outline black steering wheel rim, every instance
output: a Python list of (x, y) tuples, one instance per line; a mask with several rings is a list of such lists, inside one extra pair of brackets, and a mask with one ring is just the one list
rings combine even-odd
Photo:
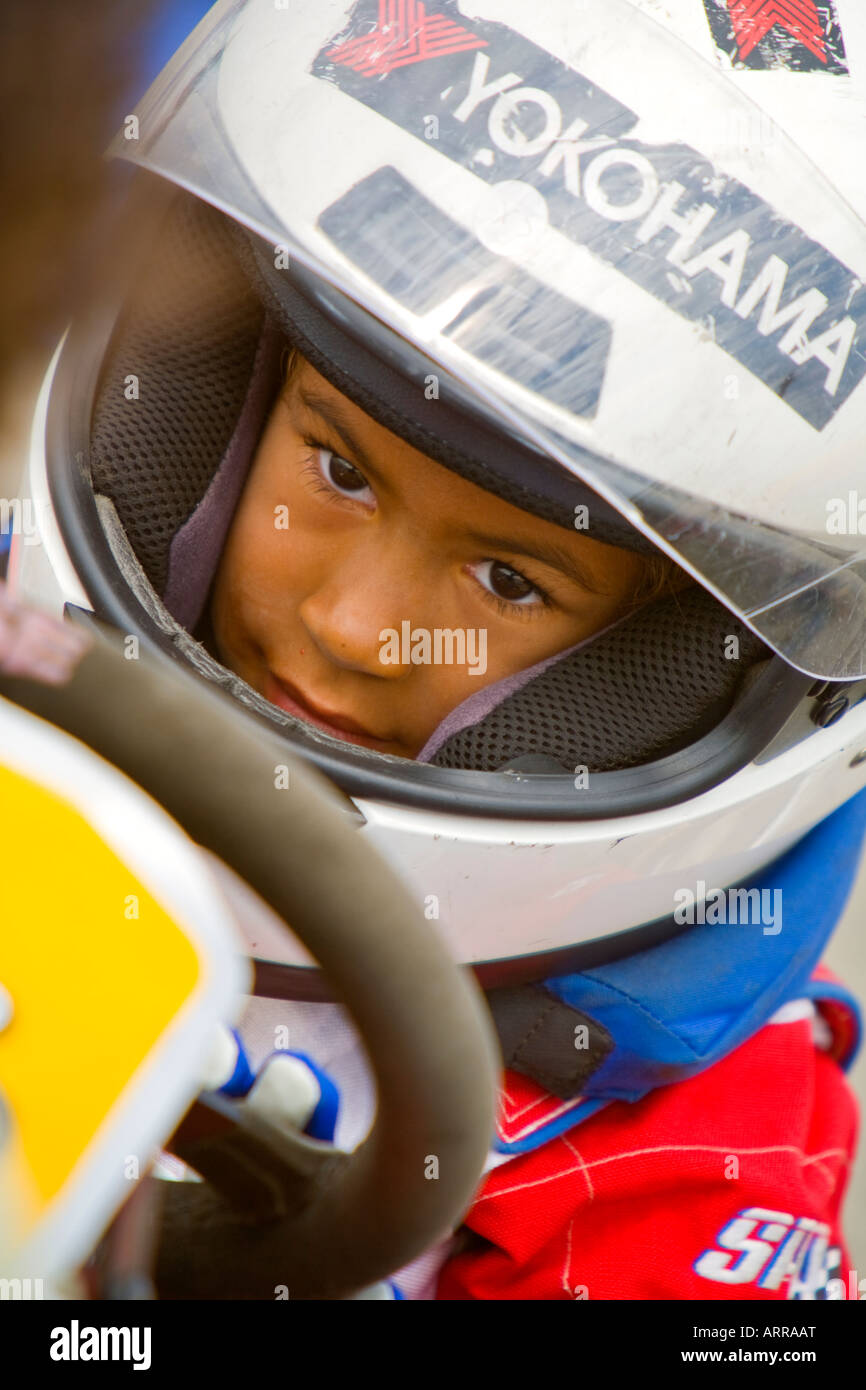
[[(295, 758), (228, 696), (143, 645), (138, 660), (125, 660), (118, 635), (100, 629), (67, 685), (55, 687), (16, 677), (0, 677), (0, 693), (77, 737), (138, 782), (201, 844), (239, 873), (291, 927), (330, 977), (362, 1038), (377, 1084), (377, 1113), (368, 1138), (350, 1155), (278, 1129), (219, 1098), (208, 1098), (212, 1134), (178, 1139), (178, 1150), (209, 1182), (168, 1184), (155, 1285), (160, 1297), (273, 1298), (275, 1285), (287, 1286), (292, 1297), (340, 1298), (392, 1273), (456, 1226), (475, 1192), (490, 1145), (500, 1060), (492, 1024), (472, 972), (456, 968), (399, 876), (358, 834), (341, 798), (320, 773)], [(288, 788), (275, 786), (275, 765), (289, 767)]]

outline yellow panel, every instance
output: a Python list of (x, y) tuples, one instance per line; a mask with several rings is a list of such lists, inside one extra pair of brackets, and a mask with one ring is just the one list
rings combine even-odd
[(9, 770), (0, 767), (0, 843), (3, 847), (2, 928), (0, 935), (0, 978), (13, 1000), (14, 1018), (0, 1034), (0, 1090), (14, 1115), (33, 1190), (46, 1205), (61, 1188), (138, 1068), (196, 987), (202, 967), (193, 944), (125, 863), (104, 843), (80, 813), (55, 794)]

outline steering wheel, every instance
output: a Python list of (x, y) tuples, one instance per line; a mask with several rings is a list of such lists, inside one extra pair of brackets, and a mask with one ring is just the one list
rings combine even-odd
[[(93, 643), (67, 684), (58, 687), (0, 675), (0, 693), (77, 737), (139, 783), (202, 845), (224, 860), (266, 900), (313, 954), (357, 1025), (376, 1079), (378, 1111), (367, 1139), (352, 1154), (275, 1126), (216, 1095), (199, 1098), (169, 1144), (205, 1180), (200, 1183), (160, 1182), (163, 1215), (154, 1276), (157, 1295), (166, 1298), (274, 1298), (278, 1286), (294, 1298), (342, 1298), (391, 1274), (454, 1228), (470, 1204), (489, 1149), (500, 1063), (493, 1027), (475, 979), (452, 962), (402, 881), (359, 835), (341, 794), (226, 695), (143, 643), (138, 660), (125, 660), (118, 635), (93, 623)], [(277, 765), (289, 766), (288, 789), (274, 785)]]

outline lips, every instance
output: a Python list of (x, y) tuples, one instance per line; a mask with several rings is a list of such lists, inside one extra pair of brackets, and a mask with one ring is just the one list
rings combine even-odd
[(323, 709), (314, 704), (290, 683), (277, 677), (269, 671), (266, 678), (264, 695), (271, 703), (345, 741), (386, 752), (388, 746), (386, 742), (373, 736), (366, 728), (350, 718), (337, 712)]

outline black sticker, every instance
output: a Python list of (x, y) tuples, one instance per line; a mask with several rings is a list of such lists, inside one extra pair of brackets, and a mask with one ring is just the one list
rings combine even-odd
[(318, 53), (310, 70), (490, 184), (517, 179), (543, 195), (550, 224), (687, 320), (700, 323), (710, 337), (813, 427), (822, 430), (866, 374), (866, 286), (831, 253), (748, 188), (684, 143), (653, 145), (633, 138), (637, 114), (568, 64), (501, 23), (464, 18), (452, 0), (440, 0), (436, 16), (421, 6), (389, 0), (356, 0), (345, 28)]
[(833, 0), (703, 0), (716, 47), (728, 57), (734, 66), (755, 69), (783, 68), (788, 70), (845, 74), (848, 70), (842, 33)]
[[(573, 413), (589, 417), (596, 413), (611, 341), (610, 323), (490, 252), (466, 230), (428, 200), (392, 167), (384, 167), (357, 184), (322, 213), (317, 223), (348, 258), (394, 298), (420, 316), (451, 300), (455, 302), (451, 318), (439, 331), (462, 349), (510, 379)], [(561, 356), (562, 343), (569, 342), (568, 356)]]

